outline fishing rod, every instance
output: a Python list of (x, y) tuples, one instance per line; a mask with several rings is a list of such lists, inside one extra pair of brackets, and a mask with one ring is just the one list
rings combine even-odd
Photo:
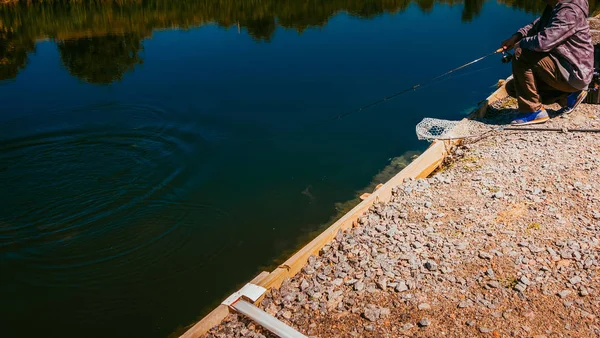
[(345, 113), (340, 114), (326, 121), (327, 122), (337, 120), (343, 118), (347, 116), (361, 111), (372, 107), (386, 101), (390, 100), (408, 92), (416, 90), (421, 87), (432, 84), (444, 77), (445, 77), (457, 71), (472, 65), (494, 55), (499, 53), (503, 53), (502, 63), (507, 63), (511, 61), (513, 56), (504, 49), (504, 48), (500, 48), (493, 52), (481, 57), (467, 63), (451, 70), (443, 74), (433, 78), (426, 82), (412, 86), (396, 93), (379, 100), (373, 102), (361, 107)]

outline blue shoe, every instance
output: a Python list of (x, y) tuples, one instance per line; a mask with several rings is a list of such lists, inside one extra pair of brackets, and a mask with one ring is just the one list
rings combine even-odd
[(526, 113), (515, 119), (511, 121), (511, 125), (526, 125), (533, 124), (544, 123), (549, 120), (549, 116), (547, 112), (544, 108), (542, 108), (535, 112), (530, 113)]
[(562, 113), (567, 114), (568, 114), (575, 110), (583, 101), (586, 97), (588, 92), (584, 90), (583, 91), (575, 92), (571, 94), (567, 97), (567, 106), (563, 108), (563, 109)]

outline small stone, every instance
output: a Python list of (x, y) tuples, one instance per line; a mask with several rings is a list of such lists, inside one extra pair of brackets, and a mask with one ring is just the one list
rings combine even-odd
[(576, 276), (572, 277), (569, 281), (570, 283), (574, 285), (580, 283), (582, 280), (580, 276)]
[(459, 308), (465, 308), (469, 306), (469, 302), (465, 301), (461, 301), (458, 305)]
[(466, 325), (469, 326), (474, 326), (476, 324), (474, 320), (468, 320), (467, 322), (466, 320)]
[(374, 293), (377, 289), (377, 285), (374, 283), (368, 283), (366, 286), (366, 291), (370, 293)]
[(528, 286), (529, 285), (531, 285), (531, 281), (525, 276), (521, 276), (519, 280), (522, 283)]
[(363, 311), (363, 316), (370, 321), (374, 322), (375, 321), (380, 318), (380, 311), (373, 305), (368, 305)]
[(303, 267), (303, 270), (305, 274), (310, 275), (314, 274), (316, 272), (314, 268), (312, 266), (308, 265)]
[(558, 293), (558, 295), (559, 297), (564, 299), (564, 298), (568, 297), (571, 293), (571, 291), (569, 290), (564, 290)]
[(369, 324), (365, 326), (365, 330), (368, 331), (373, 332), (371, 331), (375, 331), (375, 326), (373, 324)]
[(378, 286), (384, 291), (386, 291), (387, 287), (387, 278), (385, 277), (383, 277), (378, 280), (377, 285)]
[(360, 292), (358, 291), (362, 291), (365, 287), (365, 286), (364, 282), (360, 281), (354, 284), (354, 290)]
[(495, 274), (493, 270), (493, 269), (490, 268), (486, 270), (486, 273), (490, 278), (495, 279)]
[(424, 266), (427, 270), (432, 271), (436, 271), (438, 268), (438, 264), (433, 261), (428, 261), (426, 262), (425, 262)]
[(520, 282), (518, 282), (514, 288), (516, 290), (520, 292), (524, 292), (526, 290), (527, 286), (524, 284)]
[(588, 290), (585, 288), (581, 288), (579, 291), (579, 295), (583, 297), (588, 296), (589, 294)]
[(425, 318), (421, 319), (418, 323), (418, 325), (421, 327), (426, 327), (430, 325), (431, 323), (429, 319)]
[(305, 291), (309, 288), (310, 284), (305, 280), (303, 280), (300, 286), (301, 290), (304, 291)]
[(490, 281), (487, 285), (492, 288), (498, 288), (500, 287), (500, 283), (497, 281)]
[(285, 319), (289, 320), (292, 316), (292, 312), (288, 310), (287, 310), (283, 312), (282, 315)]
[(405, 331), (412, 329), (414, 326), (414, 325), (410, 323), (406, 323), (408, 324), (403, 325), (402, 329)]
[(397, 227), (393, 226), (387, 231), (386, 235), (389, 237), (393, 237), (398, 231)]
[(408, 290), (408, 287), (404, 281), (400, 281), (402, 282), (399, 282), (395, 289), (398, 292), (403, 292)]
[(479, 327), (479, 331), (482, 333), (488, 333), (494, 331), (491, 329), (483, 327)]
[(482, 251), (480, 252), (479, 253), (479, 258), (486, 259), (490, 260), (492, 257), (489, 253)]
[(431, 308), (431, 306), (427, 303), (422, 303), (418, 305), (418, 309), (421, 310), (430, 310)]
[(359, 281), (356, 279), (350, 279), (346, 281), (343, 283), (346, 285), (353, 285)]
[(417, 241), (416, 241), (411, 244), (413, 248), (418, 249), (424, 246), (423, 245), (423, 244)]

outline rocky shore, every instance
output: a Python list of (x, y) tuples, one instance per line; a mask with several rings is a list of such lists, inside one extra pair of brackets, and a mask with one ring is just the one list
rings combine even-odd
[[(600, 337), (600, 134), (567, 132), (515, 132), (503, 131), (473, 143), (467, 142), (454, 150), (444, 167), (428, 179), (407, 181), (395, 189), (393, 199), (388, 203), (374, 205), (355, 227), (339, 234), (318, 256), (313, 256), (299, 274), (283, 283), (280, 289), (269, 291), (259, 307), (310, 337), (371, 337), (432, 336), (463, 337), (481, 336), (504, 337)], [(270, 334), (243, 317), (232, 314), (220, 325), (209, 332), (205, 337), (270, 337)], [(600, 128), (600, 106), (583, 105), (570, 115), (556, 117), (542, 127), (577, 128)], [(510, 101), (495, 110), (510, 108)]]

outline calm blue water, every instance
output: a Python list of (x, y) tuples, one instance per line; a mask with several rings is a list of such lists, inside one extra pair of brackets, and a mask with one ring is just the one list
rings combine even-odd
[[(249, 34), (245, 22), (228, 26), (182, 18), (184, 30), (137, 20), (136, 11), (115, 19), (100, 11), (87, 13), (78, 23), (63, 9), (44, 11), (32, 7), (0, 10), (6, 28), (16, 16), (13, 33), (4, 32), (4, 48), (11, 43), (26, 47), (27, 61), (0, 82), (0, 172), (2, 203), (0, 209), (0, 291), (3, 332), (9, 336), (165, 336), (198, 319), (234, 289), (302, 244), (307, 235), (337, 215), (336, 204), (354, 199), (392, 159), (428, 146), (415, 138), (414, 125), (424, 117), (460, 119), (492, 91), (497, 80), (508, 76), (510, 69), (494, 56), (444, 81), (334, 122), (314, 124), (424, 81), (492, 51), (516, 29), (532, 20), (534, 15), (491, 1), (478, 4), (480, 13), (466, 11), (463, 5), (435, 4), (426, 12), (416, 4), (399, 5), (393, 14), (383, 9), (363, 18), (347, 14), (343, 4), (319, 26), (309, 25), (299, 34), (291, 17), (273, 19), (267, 38)], [(116, 27), (114, 33), (85, 28), (86, 19), (91, 26), (106, 22)], [(309, 22), (312, 16), (302, 12), (297, 17)], [(466, 12), (473, 21), (463, 21)]]

